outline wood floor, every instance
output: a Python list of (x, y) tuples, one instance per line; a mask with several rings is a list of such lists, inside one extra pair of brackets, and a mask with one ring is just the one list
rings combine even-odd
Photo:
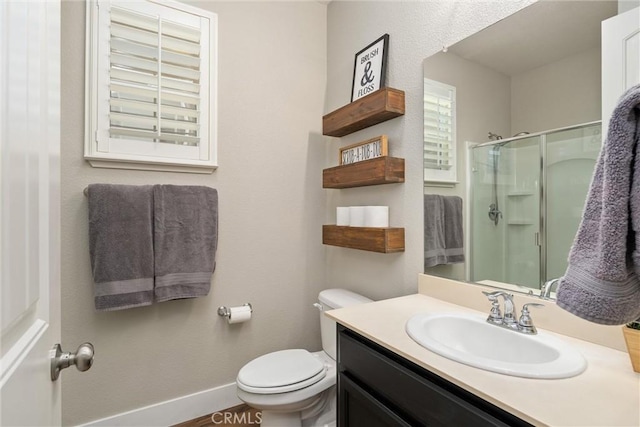
[(244, 404), (220, 411), (175, 425), (172, 427), (256, 427), (260, 425), (260, 415), (259, 411)]

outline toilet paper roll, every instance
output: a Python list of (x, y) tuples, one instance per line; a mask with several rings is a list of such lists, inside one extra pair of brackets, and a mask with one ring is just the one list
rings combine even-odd
[(233, 307), (229, 308), (230, 314), (228, 318), (228, 323), (231, 324), (245, 322), (251, 319), (251, 307), (247, 306), (240, 306), (238, 307)]
[(364, 220), (365, 206), (351, 206), (349, 210), (349, 226), (354, 227), (364, 227)]
[(389, 206), (366, 206), (364, 210), (364, 227), (380, 227), (384, 228), (389, 227)]
[(341, 226), (349, 226), (350, 224), (350, 208), (348, 207), (337, 207), (336, 218), (336, 225)]

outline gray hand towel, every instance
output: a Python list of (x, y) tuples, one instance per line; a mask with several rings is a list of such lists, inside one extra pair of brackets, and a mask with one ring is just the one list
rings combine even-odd
[(138, 186), (93, 184), (88, 187), (89, 221), (89, 244), (91, 264), (94, 281), (94, 301), (96, 310), (107, 311), (150, 305), (153, 301), (154, 271), (152, 221), (153, 215), (153, 193), (152, 186)]
[(464, 262), (464, 245), (462, 221), (462, 198), (455, 196), (424, 195), (424, 265), (425, 269), (440, 264), (451, 264)]
[(627, 91), (620, 100), (611, 118), (608, 133), (597, 163), (585, 206), (582, 220), (569, 255), (569, 264), (564, 276), (559, 282), (557, 294), (557, 306), (591, 322), (609, 325), (624, 324), (640, 317), (640, 153), (637, 153), (640, 134), (640, 84)]
[(170, 300), (205, 296), (209, 293), (211, 277), (215, 267), (215, 254), (217, 246), (218, 222), (218, 195), (216, 190), (208, 187), (194, 186), (155, 185), (154, 189), (155, 223), (154, 238), (155, 260), (155, 293), (156, 301), (161, 302)]

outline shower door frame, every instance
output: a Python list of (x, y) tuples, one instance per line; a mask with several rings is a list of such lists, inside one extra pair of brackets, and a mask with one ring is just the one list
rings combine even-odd
[[(472, 246), (473, 242), (473, 223), (472, 218), (474, 213), (473, 202), (474, 191), (472, 183), (473, 171), (473, 150), (477, 148), (490, 147), (494, 145), (500, 145), (505, 146), (512, 142), (529, 138), (539, 137), (539, 188), (538, 192), (539, 202), (539, 227), (535, 238), (535, 242), (539, 249), (539, 290), (546, 281), (547, 269), (547, 199), (546, 194), (547, 184), (547, 135), (602, 124), (602, 120), (597, 120), (575, 125), (568, 126), (520, 136), (481, 143), (466, 141), (466, 176), (467, 217), (465, 224), (467, 232), (465, 242), (466, 247), (465, 254), (466, 263), (465, 268), (465, 280), (470, 281), (473, 268)], [(525, 286), (512, 284), (518, 286)]]

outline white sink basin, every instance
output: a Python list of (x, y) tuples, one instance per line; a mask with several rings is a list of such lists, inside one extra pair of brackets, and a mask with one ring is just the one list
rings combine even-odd
[(407, 321), (406, 328), (408, 335), (420, 345), (446, 358), (482, 369), (513, 376), (542, 379), (547, 378), (566, 378), (578, 375), (586, 369), (587, 363), (582, 355), (564, 342), (543, 332), (533, 335), (527, 335), (487, 323), (485, 317), (472, 315), (438, 313), (440, 314), (416, 314)]

